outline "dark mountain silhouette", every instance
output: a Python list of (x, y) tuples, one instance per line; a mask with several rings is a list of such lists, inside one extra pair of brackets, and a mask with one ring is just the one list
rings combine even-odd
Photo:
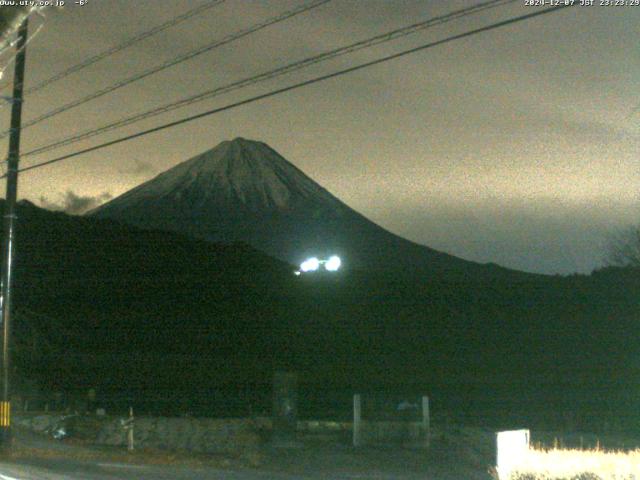
[[(207, 375), (211, 378), (226, 378), (235, 361), (258, 372), (272, 368), (273, 355), (266, 355), (275, 345), (270, 332), (275, 318), (264, 313), (260, 322), (255, 322), (262, 305), (285, 303), (277, 297), (290, 292), (291, 269), (289, 265), (271, 258), (245, 244), (216, 244), (162, 231), (142, 230), (112, 221), (73, 216), (41, 209), (28, 202), (19, 202), (15, 265), (15, 320), (16, 364), (22, 367), (25, 376), (39, 381), (48, 388), (67, 390), (93, 385), (121, 392), (133, 387), (140, 388), (151, 385), (161, 388), (164, 382), (187, 383), (192, 376)], [(227, 364), (224, 359), (228, 356), (234, 360)]]
[(334, 253), (341, 256), (346, 266), (369, 269), (402, 270), (409, 272), (449, 274), (459, 276), (493, 276), (510, 272), (495, 265), (482, 265), (461, 259), (406, 240), (383, 229), (340, 201), (264, 143), (239, 138), (219, 144), (215, 148), (182, 163), (90, 212), (90, 216), (113, 219), (139, 227), (168, 230), (208, 240), (226, 242), (243, 241), (268, 254), (296, 265), (309, 256), (327, 256)]
[(541, 419), (556, 422), (563, 411), (584, 411), (590, 419), (607, 412), (637, 412), (637, 361), (640, 342), (638, 324), (640, 276), (634, 271), (611, 269), (588, 276), (481, 278), (410, 277), (403, 272), (350, 270), (331, 276), (293, 276), (289, 265), (269, 257), (245, 244), (217, 244), (164, 231), (138, 229), (115, 221), (53, 213), (23, 202), (18, 210), (14, 331), (16, 378), (36, 379), (46, 391), (95, 389), (122, 399), (121, 408), (133, 404), (139, 412), (177, 413), (194, 410), (205, 415), (246, 415), (248, 405), (260, 403), (268, 413), (271, 374), (280, 367), (300, 372), (302, 410), (313, 416), (328, 415), (338, 406), (348, 415), (353, 391), (426, 392), (433, 396), (434, 411), (487, 417)]

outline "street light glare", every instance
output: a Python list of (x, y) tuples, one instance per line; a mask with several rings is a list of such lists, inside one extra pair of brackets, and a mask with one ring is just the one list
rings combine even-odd
[(333, 255), (335, 256), (332, 256), (326, 261), (325, 265), (325, 269), (328, 271), (336, 271), (340, 268), (341, 264), (341, 259), (337, 256)]
[(304, 272), (314, 271), (318, 270), (320, 263), (319, 259), (315, 257), (313, 257), (304, 261), (300, 266), (301, 271)]

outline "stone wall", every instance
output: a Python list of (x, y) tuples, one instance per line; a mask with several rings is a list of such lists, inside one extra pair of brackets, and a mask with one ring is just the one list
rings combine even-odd
[[(272, 427), (271, 418), (261, 417), (245, 419), (226, 419), (179, 417), (136, 417), (134, 427), (134, 440), (136, 448), (146, 448), (176, 450), (185, 450), (204, 453), (222, 453), (256, 446), (269, 440)], [(67, 437), (78, 438), (98, 445), (127, 446), (127, 432), (123, 426), (126, 417), (47, 414), (23, 414), (14, 416), (13, 421), (14, 425), (34, 431), (51, 435), (62, 426)], [(417, 422), (368, 422), (362, 422), (361, 439), (362, 444), (421, 444), (425, 439), (422, 424)], [(299, 435), (325, 435), (346, 443), (351, 443), (352, 429), (352, 422), (317, 421), (307, 420), (297, 422), (297, 430)]]
[[(260, 443), (260, 429), (256, 422), (250, 419), (173, 418), (150, 417), (140, 417), (135, 420), (134, 436), (136, 446), (161, 449), (176, 449), (207, 453), (219, 453), (254, 446)], [(121, 424), (120, 420), (116, 419), (105, 424), (98, 434), (96, 440), (96, 444), (123, 446), (127, 444), (126, 433)]]
[(45, 413), (43, 414), (37, 414), (21, 415), (13, 414), (11, 419), (14, 426), (21, 427), (39, 433), (51, 433), (51, 431), (59, 426), (64, 425), (68, 415), (60, 414), (51, 414)]
[[(270, 427), (270, 422), (265, 419), (232, 419), (149, 417), (139, 417), (135, 419), (134, 440), (136, 448), (147, 448), (177, 450), (207, 453), (220, 453), (258, 445)], [(68, 437), (80, 438), (98, 445), (127, 446), (127, 433), (122, 424), (126, 417), (61, 415), (42, 414), (40, 415), (21, 415), (13, 418), (14, 425), (40, 433), (51, 434), (63, 426)]]
[(426, 445), (428, 441), (424, 427), (421, 422), (404, 422), (382, 421), (363, 421), (361, 425), (360, 440), (360, 445), (376, 445), (399, 444), (417, 446)]

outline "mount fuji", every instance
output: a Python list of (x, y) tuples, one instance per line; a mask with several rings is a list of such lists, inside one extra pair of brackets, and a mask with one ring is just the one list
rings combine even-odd
[(513, 272), (492, 264), (483, 265), (461, 259), (406, 240), (380, 227), (343, 203), (264, 143), (238, 138), (221, 144), (174, 167), (88, 213), (93, 217), (108, 218), (147, 229), (167, 230), (206, 240), (220, 242), (245, 242), (268, 254), (296, 265), (309, 256), (321, 257), (336, 254), (342, 258), (345, 266), (359, 269), (396, 270), (423, 273), (450, 274), (475, 277)]

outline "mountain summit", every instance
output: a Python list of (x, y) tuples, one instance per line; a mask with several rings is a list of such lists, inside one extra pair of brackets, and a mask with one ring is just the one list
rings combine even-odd
[(416, 270), (420, 272), (468, 274), (502, 270), (495, 266), (485, 266), (466, 261), (405, 240), (381, 228), (343, 203), (264, 143), (237, 138), (221, 144), (168, 170), (89, 213), (93, 216), (113, 219), (144, 228), (169, 230), (208, 240), (226, 242), (245, 242), (269, 254), (295, 264), (310, 256), (341, 255), (345, 265), (360, 268)]

